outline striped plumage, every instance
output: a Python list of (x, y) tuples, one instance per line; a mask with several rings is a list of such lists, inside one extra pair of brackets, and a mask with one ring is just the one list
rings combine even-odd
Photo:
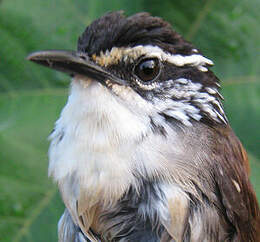
[(246, 152), (230, 127), (222, 106), (218, 78), (208, 69), (213, 63), (191, 44), (174, 31), (168, 23), (158, 18), (143, 12), (126, 18), (121, 12), (112, 12), (95, 21), (87, 28), (79, 39), (77, 52), (53, 51), (35, 52), (27, 58), (31, 60), (58, 70), (67, 72), (73, 76), (69, 99), (60, 116), (51, 135), (49, 174), (57, 181), (66, 209), (59, 223), (59, 242), (86, 241), (189, 241), (195, 242), (208, 241), (258, 241), (260, 221), (258, 203), (248, 177), (248, 162)]

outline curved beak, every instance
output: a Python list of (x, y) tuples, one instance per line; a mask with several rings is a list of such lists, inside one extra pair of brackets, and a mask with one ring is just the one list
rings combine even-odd
[(69, 74), (73, 76), (80, 74), (91, 78), (96, 80), (105, 85), (106, 80), (109, 80), (120, 85), (126, 85), (125, 81), (117, 77), (111, 73), (105, 70), (94, 62), (90, 60), (88, 56), (84, 53), (80, 53), (75, 51), (55, 50), (48, 50), (44, 51), (40, 51), (34, 52), (27, 56), (27, 60), (29, 60), (41, 65)]

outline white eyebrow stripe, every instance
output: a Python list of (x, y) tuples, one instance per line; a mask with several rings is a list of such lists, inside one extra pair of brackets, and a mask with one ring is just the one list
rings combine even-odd
[(213, 62), (209, 59), (199, 54), (195, 54), (184, 56), (186, 55), (175, 54), (171, 54), (164, 51), (158, 46), (147, 45), (143, 46), (144, 45), (140, 45), (133, 47), (114, 47), (109, 51), (104, 52), (106, 53), (101, 52), (99, 56), (95, 56), (95, 60), (102, 65), (106, 66), (112, 64), (116, 64), (122, 59), (131, 58), (129, 59), (135, 60), (142, 56), (153, 58), (157, 58), (161, 60), (175, 65), (180, 67), (183, 66), (188, 65), (196, 67), (201, 71), (205, 72), (209, 70), (204, 65), (213, 65)]
[[(160, 48), (157, 46), (151, 46), (147, 45), (149, 46), (141, 46), (146, 55), (146, 56), (153, 57), (157, 57), (161, 59), (162, 61), (166, 61), (176, 65), (177, 66), (191, 65), (194, 66), (203, 66), (207, 64), (209, 65), (213, 65), (214, 63), (209, 59), (199, 54), (194, 54), (186, 56), (185, 56), (178, 54), (173, 54), (173, 55), (164, 51)], [(138, 46), (132, 48), (133, 52), (135, 48), (141, 48)]]

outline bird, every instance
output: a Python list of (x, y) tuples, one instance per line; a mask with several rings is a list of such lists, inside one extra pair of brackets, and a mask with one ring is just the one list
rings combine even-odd
[(255, 192), (249, 179), (249, 165), (247, 153), (232, 129), (223, 109), (220, 81), (210, 69), (213, 64), (211, 60), (203, 55), (201, 51), (175, 31), (169, 23), (161, 18), (142, 12), (127, 16), (121, 11), (107, 13), (90, 24), (79, 37), (76, 51), (60, 50), (44, 50), (31, 53), (27, 59), (36, 63), (68, 74), (72, 77), (68, 100), (60, 115), (50, 136), (49, 161), (49, 175), (58, 185), (60, 193), (65, 205), (65, 210), (58, 223), (58, 236), (60, 242), (112, 241), (163, 242), (241, 241), (246, 242), (260, 241), (260, 216), (259, 207)]

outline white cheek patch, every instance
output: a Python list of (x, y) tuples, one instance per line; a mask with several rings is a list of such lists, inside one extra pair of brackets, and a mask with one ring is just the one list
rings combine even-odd
[(158, 109), (158, 111), (179, 121), (186, 126), (191, 126), (192, 124), (191, 119), (199, 121), (203, 117), (202, 112), (206, 113), (211, 118), (217, 122), (226, 124), (227, 120), (224, 111), (220, 102), (216, 96), (220, 96), (217, 90), (213, 88), (205, 88), (205, 91), (202, 90), (203, 86), (201, 83), (195, 83), (190, 80), (183, 78), (175, 80), (168, 80), (169, 86), (173, 86), (164, 95), (168, 98), (165, 100), (156, 99), (156, 105), (155, 105)]

